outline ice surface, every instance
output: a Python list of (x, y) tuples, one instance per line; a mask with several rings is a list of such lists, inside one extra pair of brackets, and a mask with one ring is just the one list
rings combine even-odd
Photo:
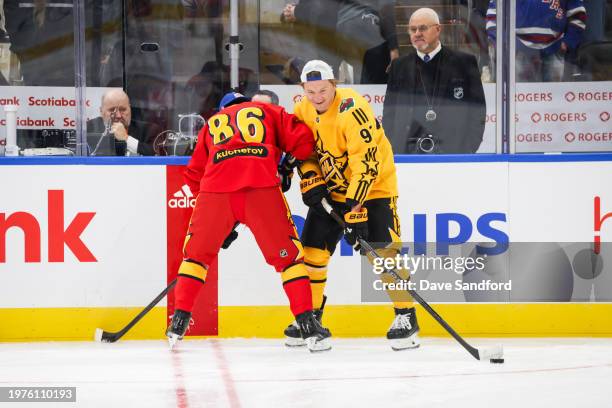
[(333, 351), (311, 354), (304, 348), (291, 349), (283, 346), (282, 340), (242, 339), (213, 339), (181, 341), (172, 353), (164, 341), (123, 341), (113, 344), (88, 342), (26, 343), (0, 343), (0, 386), (77, 386), (77, 403), (17, 403), (17, 407), (147, 407), (335, 407), (536, 407), (611, 407), (610, 386), (612, 382), (612, 339), (468, 339), (476, 347), (503, 344), (506, 363), (501, 365), (476, 361), (452, 339), (424, 338), (420, 349), (395, 352), (390, 349), (385, 339), (334, 339)]

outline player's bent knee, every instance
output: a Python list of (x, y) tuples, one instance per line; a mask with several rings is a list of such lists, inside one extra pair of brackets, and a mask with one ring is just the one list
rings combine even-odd
[(304, 249), (304, 261), (307, 267), (312, 268), (327, 268), (329, 261), (331, 255), (330, 255), (329, 251), (317, 248), (305, 246)]
[(178, 274), (180, 275), (192, 277), (203, 282), (206, 280), (207, 273), (208, 271), (206, 267), (200, 263), (194, 260), (188, 259), (184, 259), (179, 267)]
[(287, 268), (280, 272), (282, 280), (284, 285), (290, 282), (300, 279), (308, 279), (308, 273), (303, 263), (299, 263), (293, 264), (287, 267)]

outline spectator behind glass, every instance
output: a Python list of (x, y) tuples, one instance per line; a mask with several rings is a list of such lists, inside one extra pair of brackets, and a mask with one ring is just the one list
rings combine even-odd
[[(517, 40), (515, 65), (516, 69), (516, 81), (523, 82), (558, 82), (570, 76), (573, 72), (566, 72), (566, 60), (573, 62), (575, 58), (577, 49), (582, 42), (587, 14), (582, 0), (543, 1), (539, 0), (516, 0), (516, 36)], [(487, 34), (494, 47), (496, 38), (496, 0), (490, 0), (487, 15)]]
[(19, 57), (24, 86), (74, 86), (74, 25), (72, 0), (4, 0), (4, 9), (6, 29), (10, 37), (11, 43), (10, 49)]
[(251, 101), (254, 102), (267, 103), (275, 105), (279, 105), (279, 99), (278, 95), (274, 92), (269, 90), (259, 90), (252, 95)]
[(344, 1), (338, 12), (337, 30), (343, 37), (339, 46), (340, 53), (353, 68), (353, 83), (367, 84), (372, 83), (387, 83), (387, 72), (391, 61), (399, 57), (399, 49), (396, 32), (394, 2), (387, 0), (359, 0), (357, 1)]
[(188, 29), (194, 35), (200, 33), (204, 30), (206, 31), (206, 37), (212, 38), (214, 43), (214, 48), (215, 62), (221, 66), (223, 63), (223, 25), (221, 21), (221, 17), (223, 10), (223, 2), (219, 0), (181, 0), (185, 12), (185, 16), (188, 21)]
[(408, 28), (412, 45), (416, 49), (392, 62), (390, 70), (383, 111), (383, 126), (395, 153), (475, 153), (481, 144), (484, 132), (486, 109), (484, 92), (476, 60), (473, 55), (453, 50), (441, 44), (440, 39), (441, 29), (438, 16), (434, 10), (427, 8), (415, 10), (410, 19)]
[(578, 50), (577, 64), (581, 73), (576, 79), (583, 81), (608, 81), (612, 80), (612, 0), (585, 0), (584, 3), (588, 17), (587, 26), (583, 36), (583, 41)]
[(132, 120), (129, 96), (122, 89), (113, 89), (106, 92), (102, 97), (100, 111), (101, 116), (87, 122), (88, 140), (90, 155), (136, 155), (151, 156), (155, 154), (152, 144), (148, 141), (152, 141), (157, 134), (153, 125), (146, 125), (142, 122)]
[(607, 7), (606, 2), (612, 5), (612, 1), (608, 0), (584, 0), (584, 5), (588, 18), (587, 25), (583, 37), (583, 43), (597, 42), (606, 40), (606, 36), (605, 32), (607, 16)]
[[(385, 83), (387, 79), (387, 72), (390, 62), (400, 56), (395, 26), (394, 2), (387, 0), (354, 0), (350, 1), (336, 0), (302, 0), (298, 4), (288, 3), (282, 11), (281, 19), (285, 22), (295, 22), (308, 25), (312, 28), (312, 37), (319, 52), (316, 58), (325, 58), (322, 54), (323, 49), (331, 47), (337, 54), (336, 60), (331, 62), (332, 67), (341, 73), (338, 78), (345, 83)], [(340, 70), (340, 63), (343, 59), (352, 69)]]
[[(299, 30), (301, 39), (310, 45), (309, 49), (313, 51), (306, 55), (300, 55), (299, 59), (306, 60), (311, 57), (320, 58), (327, 58), (335, 69), (339, 69), (338, 68), (342, 59), (338, 54), (337, 50), (340, 39), (336, 29), (338, 11), (342, 1), (340, 0), (301, 0), (298, 2), (294, 2), (286, 4), (280, 15), (281, 22), (286, 23), (295, 23)], [(291, 83), (299, 83), (299, 75), (298, 71), (298, 81)]]
[(6, 35), (5, 27), (4, 8), (3, 6), (4, 0), (0, 0), (0, 41), (4, 39)]

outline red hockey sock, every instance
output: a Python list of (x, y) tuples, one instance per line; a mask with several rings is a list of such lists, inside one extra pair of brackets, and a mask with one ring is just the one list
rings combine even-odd
[(177, 279), (178, 279), (175, 289), (175, 308), (188, 312), (192, 311), (196, 296), (203, 285), (202, 281), (189, 276), (179, 275)]
[(312, 310), (312, 294), (308, 277), (304, 277), (288, 281), (283, 283), (283, 287), (288, 297), (292, 313), (296, 316), (306, 311)]

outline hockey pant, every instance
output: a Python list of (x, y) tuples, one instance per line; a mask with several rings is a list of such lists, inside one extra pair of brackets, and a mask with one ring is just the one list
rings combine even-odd
[(196, 295), (206, 279), (208, 268), (218, 253), (224, 240), (237, 222), (245, 224), (251, 231), (268, 264), (272, 265), (281, 276), (284, 289), (289, 300), (291, 312), (296, 315), (312, 309), (312, 297), (308, 275), (303, 262), (303, 249), (292, 220), (290, 211), (279, 187), (241, 189), (235, 192), (221, 193), (201, 192), (198, 196), (183, 247), (183, 260), (179, 268), (176, 292), (176, 309), (191, 311)]

